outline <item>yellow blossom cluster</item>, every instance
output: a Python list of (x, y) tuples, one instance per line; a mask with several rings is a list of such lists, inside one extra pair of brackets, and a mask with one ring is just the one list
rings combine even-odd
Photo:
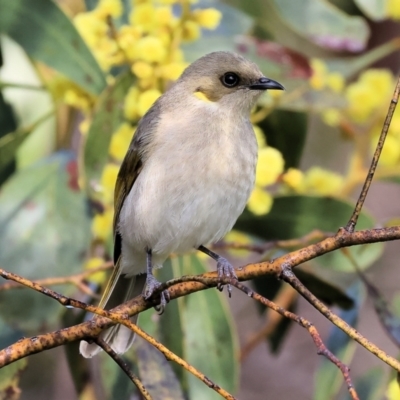
[(393, 76), (390, 71), (382, 69), (369, 69), (361, 74), (358, 80), (347, 87), (345, 93), (348, 105), (345, 111), (347, 117), (351, 120), (357, 123), (366, 123), (380, 115), (386, 111), (388, 106), (388, 102), (393, 89)]
[[(361, 74), (358, 80), (347, 87), (345, 93), (348, 105), (342, 117), (360, 126), (365, 128), (369, 135), (370, 141), (371, 154), (373, 153), (380, 135), (386, 113), (395, 84), (394, 76), (389, 70), (381, 69), (369, 69)], [(389, 131), (385, 141), (380, 160), (380, 167), (385, 166), (395, 166), (400, 164), (400, 113), (397, 109), (393, 116)]]
[(340, 194), (341, 189), (344, 183), (344, 178), (340, 175), (331, 171), (329, 171), (319, 167), (311, 167), (306, 173), (294, 168), (290, 168), (282, 177), (282, 182), (292, 191), (296, 193), (307, 194), (311, 194), (325, 196), (332, 196)]
[(284, 160), (282, 154), (275, 148), (267, 146), (263, 132), (258, 126), (254, 126), (254, 129), (259, 147), (258, 154), (258, 160), (256, 170), (255, 188), (254, 188), (247, 205), (248, 209), (255, 215), (262, 215), (268, 213), (272, 207), (273, 201), (272, 195), (265, 188), (275, 183), (284, 170)]
[[(192, 0), (131, 0), (130, 11), (124, 8), (128, 6), (120, 0), (100, 0), (93, 10), (77, 14), (74, 19), (75, 26), (106, 74), (111, 72), (112, 68), (124, 66), (130, 69), (137, 79), (136, 84), (127, 91), (123, 108), (125, 120), (112, 135), (109, 151), (110, 161), (104, 168), (99, 185), (104, 212), (94, 216), (92, 230), (95, 237), (104, 241), (110, 237), (113, 217), (113, 192), (120, 164), (124, 158), (138, 121), (161, 95), (170, 82), (176, 80), (187, 66), (180, 45), (182, 41), (193, 41), (200, 37), (202, 29), (216, 29), (223, 15), (214, 8), (191, 8)], [(64, 100), (85, 112), (86, 118), (80, 126), (83, 134), (87, 131), (90, 124), (90, 111), (93, 106), (77, 89), (70, 86), (63, 92)], [(121, 23), (120, 15), (127, 13), (127, 23)], [(174, 4), (181, 6), (173, 9)], [(111, 73), (107, 80), (112, 79)]]
[(386, 3), (386, 13), (388, 17), (394, 19), (399, 20), (400, 18), (400, 2), (397, 0), (387, 0)]
[(312, 59), (310, 63), (312, 71), (312, 74), (309, 81), (311, 87), (315, 90), (321, 90), (325, 88), (328, 88), (337, 93), (342, 92), (345, 83), (344, 78), (340, 73), (336, 72), (330, 72), (326, 64), (322, 60), (318, 59)]

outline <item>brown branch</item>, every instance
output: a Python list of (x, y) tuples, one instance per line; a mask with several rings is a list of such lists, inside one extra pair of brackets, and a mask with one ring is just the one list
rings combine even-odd
[(93, 339), (93, 341), (105, 351), (120, 367), (129, 378), (135, 385), (139, 391), (142, 396), (144, 400), (154, 400), (150, 394), (137, 376), (133, 373), (128, 365), (104, 340), (99, 337)]
[[(34, 282), (40, 285), (45, 286), (49, 286), (67, 284), (73, 284), (84, 293), (89, 295), (93, 297), (97, 296), (87, 285), (83, 284), (83, 280), (92, 275), (98, 272), (104, 271), (109, 269), (113, 267), (113, 262), (107, 262), (102, 265), (96, 268), (86, 270), (80, 273), (68, 276), (62, 277), (53, 277), (36, 280)], [(27, 286), (16, 281), (0, 284), (0, 291), (4, 291), (12, 289), (21, 289)]]
[(300, 238), (293, 239), (283, 240), (270, 241), (262, 244), (247, 244), (232, 242), (226, 242), (222, 241), (210, 246), (214, 249), (224, 249), (241, 250), (245, 250), (257, 253), (262, 254), (269, 250), (273, 248), (277, 248), (286, 249), (297, 247), (304, 246), (308, 244), (312, 241), (320, 240), (327, 237), (333, 234), (328, 235), (320, 230), (316, 229), (307, 234)]
[(329, 308), (318, 299), (300, 282), (291, 269), (283, 266), (281, 275), (282, 279), (291, 285), (296, 290), (311, 304), (329, 320), (353, 339), (363, 346), (363, 347), (383, 361), (394, 368), (398, 371), (399, 364), (395, 367), (390, 357), (385, 352), (369, 341), (355, 329), (353, 328), (335, 314), (331, 312)]
[[(157, 302), (145, 302), (141, 295), (131, 301), (110, 311), (86, 304), (77, 300), (67, 297), (17, 275), (0, 269), (0, 275), (6, 279), (11, 279), (56, 300), (63, 305), (82, 309), (100, 316), (90, 321), (50, 333), (29, 338), (25, 338), (0, 351), (0, 368), (28, 355), (37, 353), (47, 349), (53, 348), (69, 342), (80, 340), (96, 340), (101, 331), (117, 323), (124, 325), (133, 331), (158, 349), (169, 360), (177, 363), (227, 400), (235, 400), (234, 396), (229, 393), (213, 382), (207, 377), (184, 360), (172, 352), (167, 348), (136, 325), (130, 321), (129, 317), (154, 306)], [(129, 307), (126, 305), (133, 302), (135, 311), (128, 313)]]
[[(272, 334), (279, 323), (283, 317), (280, 313), (273, 313), (271, 309), (267, 308), (265, 315), (265, 324), (249, 338), (243, 347), (241, 351), (240, 357), (240, 361), (243, 361), (258, 344), (263, 341)], [(298, 295), (297, 291), (294, 290), (291, 286), (287, 285), (283, 285), (278, 294), (274, 299), (274, 303), (285, 309), (289, 308), (292, 303)]]
[(258, 301), (262, 304), (275, 311), (284, 317), (292, 320), (297, 323), (308, 331), (317, 348), (317, 354), (325, 356), (328, 360), (338, 367), (342, 373), (352, 399), (355, 400), (359, 400), (359, 398), (352, 383), (349, 371), (350, 371), (349, 367), (343, 363), (330, 351), (328, 349), (323, 342), (317, 330), (313, 324), (304, 318), (284, 309), (280, 306), (257, 293), (251, 290), (251, 289), (235, 280), (230, 280), (230, 283), (248, 296)]
[[(146, 302), (141, 295), (107, 312), (66, 297), (32, 282), (0, 269), (0, 276), (6, 279), (14, 280), (57, 300), (64, 306), (69, 305), (87, 310), (102, 315), (94, 320), (86, 322), (54, 332), (41, 335), (31, 338), (25, 338), (0, 351), (0, 367), (32, 354), (36, 353), (75, 341), (98, 336), (100, 332), (114, 324), (110, 319), (125, 324), (127, 315), (132, 316), (156, 305), (156, 299)], [(386, 228), (358, 231), (351, 233), (342, 228), (333, 236), (268, 262), (250, 264), (236, 270), (239, 280), (247, 280), (268, 274), (283, 275), (284, 279), (291, 280), (290, 274), (286, 277), (285, 272), (298, 265), (319, 256), (340, 248), (362, 244), (400, 239), (400, 227), (390, 227)], [(168, 288), (172, 300), (206, 288), (217, 286), (219, 281), (215, 272), (211, 272), (197, 276), (184, 277), (170, 281), (160, 286), (159, 291)], [(388, 355), (373, 344), (335, 315), (310, 293), (313, 297), (309, 301), (329, 319), (351, 337), (358, 341), (361, 345), (397, 371), (400, 372), (400, 362), (394, 358)], [(303, 296), (307, 295), (299, 281), (300, 286), (296, 288)]]
[(366, 178), (364, 184), (352, 215), (350, 219), (345, 228), (349, 232), (353, 232), (357, 223), (358, 219), (360, 213), (366, 198), (375, 173), (378, 163), (380, 157), (393, 115), (397, 105), (400, 93), (400, 74), (397, 81), (397, 82), (391, 101), (382, 129), (377, 146), (375, 150), (373, 158)]

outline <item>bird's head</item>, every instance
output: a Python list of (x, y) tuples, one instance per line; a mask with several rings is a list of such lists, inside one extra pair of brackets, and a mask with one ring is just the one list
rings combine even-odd
[(211, 53), (204, 56), (192, 63), (184, 72), (177, 82), (178, 85), (184, 85), (189, 94), (194, 96), (203, 101), (214, 103), (238, 113), (244, 112), (248, 114), (262, 92), (269, 89), (284, 90), (284, 87), (279, 83), (264, 76), (256, 64), (237, 54), (230, 52), (226, 52), (221, 51)]

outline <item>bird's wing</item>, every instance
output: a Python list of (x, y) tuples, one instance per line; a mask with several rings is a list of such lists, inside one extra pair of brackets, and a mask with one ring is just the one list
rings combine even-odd
[(114, 193), (114, 218), (113, 222), (114, 242), (114, 262), (116, 265), (121, 252), (122, 239), (118, 231), (119, 216), (126, 198), (133, 186), (143, 167), (143, 163), (149, 148), (150, 143), (158, 124), (159, 118), (159, 109), (157, 101), (146, 114), (139, 123), (126, 155), (119, 170)]
[(119, 217), (124, 203), (128, 195), (140, 173), (143, 167), (144, 160), (159, 120), (158, 102), (156, 102), (139, 123), (126, 155), (121, 165), (117, 178), (114, 194), (114, 218), (113, 222), (114, 242), (114, 268), (103, 295), (98, 306), (104, 308), (110, 297), (121, 273), (121, 264), (122, 238), (118, 230)]

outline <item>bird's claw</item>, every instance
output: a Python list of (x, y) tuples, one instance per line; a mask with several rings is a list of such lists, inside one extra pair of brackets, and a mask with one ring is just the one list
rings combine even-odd
[[(221, 257), (220, 257), (217, 263), (217, 271), (220, 281), (217, 286), (218, 291), (222, 291), (225, 284), (221, 281), (225, 278), (232, 278), (237, 279), (237, 276), (235, 271), (233, 267), (225, 258)], [(229, 296), (230, 297), (231, 297), (232, 289), (230, 284), (227, 284), (227, 288)]]
[[(149, 300), (161, 285), (161, 283), (152, 275), (147, 275), (146, 283), (146, 287), (144, 293), (144, 298), (145, 300)], [(162, 314), (167, 304), (170, 300), (170, 295), (168, 291), (169, 290), (165, 290), (160, 293), (160, 302), (159, 304), (155, 306), (155, 308), (159, 314)]]

